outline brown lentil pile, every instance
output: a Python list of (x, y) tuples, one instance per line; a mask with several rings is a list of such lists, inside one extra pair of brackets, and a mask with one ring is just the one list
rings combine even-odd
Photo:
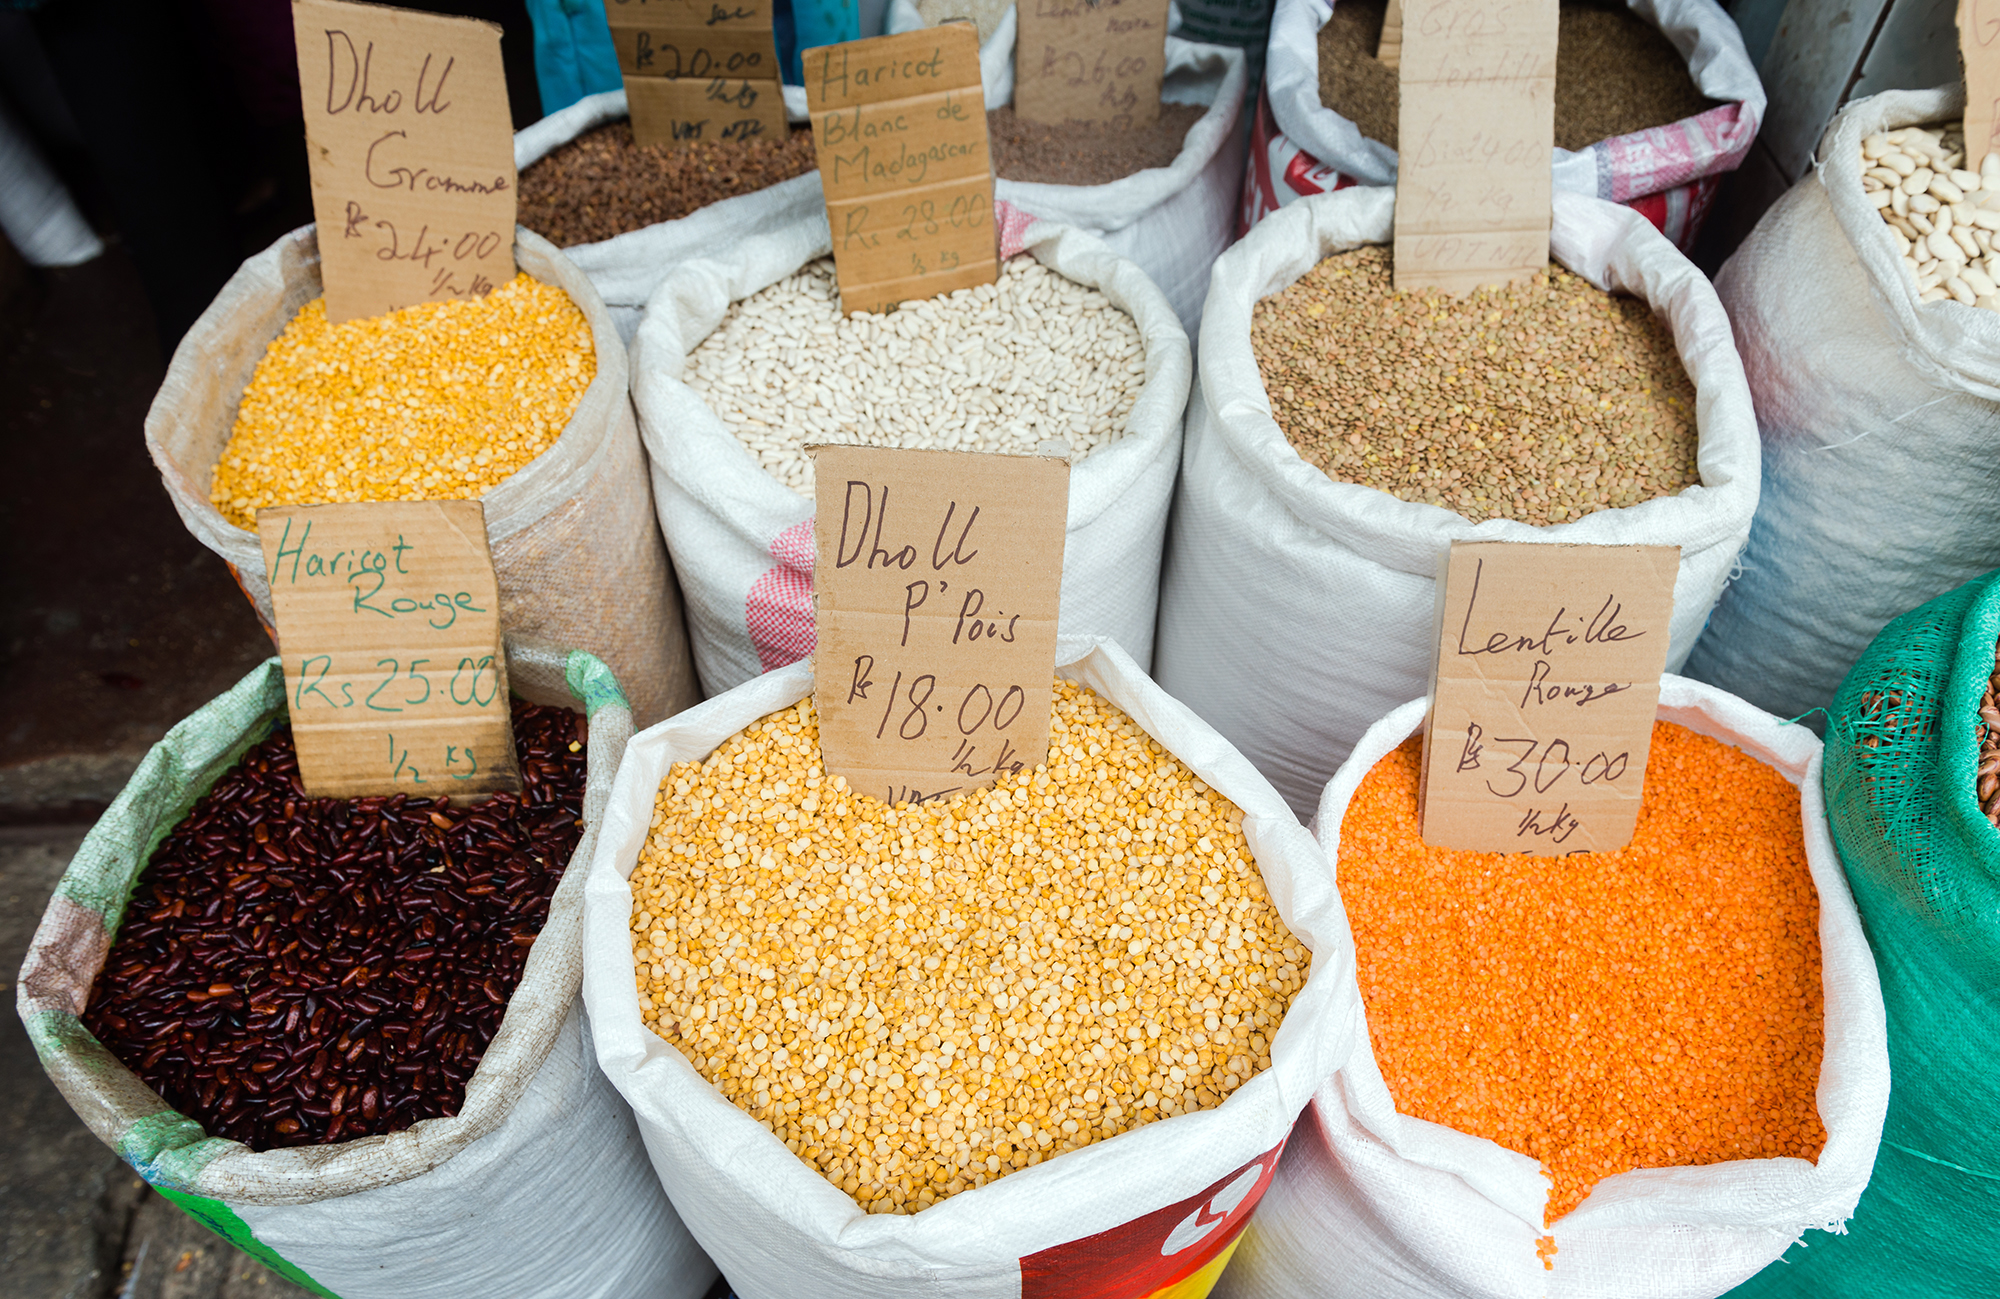
[(1356, 941), (1357, 972), (1376, 1058), (1399, 1111), (1493, 1141), (1539, 1160), (1553, 1181), (1544, 1220), (1552, 1224), (1582, 1201), (1600, 1179), (1634, 1169), (1781, 1157), (1816, 1159), (1827, 1138), (1815, 1105), (1824, 1040), (1817, 896), (1805, 857), (1798, 791), (1780, 773), (1730, 746), (1670, 723), (1658, 722), (1634, 841), (1621, 851), (1554, 858), (1429, 848), (1418, 833), (1419, 738), (1382, 759), (1363, 780), (1340, 826), (1338, 881)]
[(282, 504), (475, 498), (483, 495), (554, 445), (597, 372), (593, 339), (586, 317), (561, 289), (522, 274), (482, 297), (418, 304), (382, 316), (329, 325), (322, 298), (307, 303), (269, 346), (242, 397), (232, 434), (215, 468), (210, 500), (231, 524), (253, 531), (258, 508)]
[(450, 798), (306, 799), (289, 727), (279, 727), (218, 780), (158, 847), (140, 876), (81, 1020), (100, 1042), (170, 1104), (212, 1134), (264, 1149), (335, 1142), (402, 1130), (421, 1120), (458, 1113), (468, 1080), (496, 1031), (580, 834), (587, 728), (577, 713), (514, 702), (512, 719), (524, 790), (457, 807)]
[(1163, 103), (1155, 121), (1128, 129), (1093, 123), (1068, 123), (1058, 126), (1029, 122), (1017, 117), (1011, 105), (988, 111), (988, 129), (994, 174), (1012, 181), (1086, 186), (1106, 184), (1145, 169), (1169, 167), (1180, 154), (1187, 132), (1208, 111), (1206, 105)]
[(699, 763), (676, 764), (663, 784), (635, 873), (632, 930), (640, 1006), (646, 1025), (687, 1055), (699, 1072), (869, 1212), (901, 1213), (1164, 1117), (1215, 1106), (1270, 1062), (1270, 1039), (1305, 978), (1308, 954), (1280, 922), (1241, 830), (1242, 816), (1113, 705), (1081, 686), (1057, 681), (1048, 765), (942, 803), (892, 807), (825, 776), (810, 699), (758, 721)]
[(1980, 720), (1976, 727), (1978, 754), (1976, 777), (1976, 796), (1980, 809), (1996, 827), (2000, 829), (2000, 648), (1996, 648), (1995, 666), (1983, 692), (1979, 707)]
[(811, 129), (799, 126), (783, 137), (756, 137), (744, 142), (700, 141), (684, 145), (637, 145), (628, 119), (589, 130), (528, 167), (520, 176), (518, 221), (559, 247), (593, 243), (660, 222), (679, 219), (720, 200), (757, 191), (816, 169)]
[[(1718, 105), (1696, 89), (1684, 59), (1660, 31), (1619, 3), (1568, 0), (1560, 6), (1554, 114), (1556, 146), (1578, 151), (1604, 139), (1678, 121)], [(1324, 106), (1355, 122), (1364, 137), (1396, 148), (1398, 139), (1399, 74), (1376, 59), (1386, 6), (1385, 0), (1339, 0), (1318, 36), (1320, 95)]]
[(1251, 339), (1277, 423), (1300, 455), (1335, 479), (1380, 489), (1404, 500), (1443, 506), (1476, 523), (1497, 517), (1546, 526), (1672, 494), (1699, 482), (1695, 393), (1667, 328), (1639, 299), (1607, 294), (1555, 264), (1528, 282), (1455, 297), (1439, 291), (1394, 292), (1388, 246), (1366, 246), (1328, 258), (1286, 289), (1255, 304)]

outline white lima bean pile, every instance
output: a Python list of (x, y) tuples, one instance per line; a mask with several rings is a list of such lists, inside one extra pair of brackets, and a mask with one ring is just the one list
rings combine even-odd
[(1912, 127), (1871, 135), (1862, 140), (1863, 188), (1887, 224), (1926, 304), (1953, 298), (1961, 304), (2000, 312), (2000, 262), (1994, 258), (1996, 232), (2000, 232), (2000, 153), (1988, 153), (1977, 171), (1966, 169), (1962, 124), (1955, 123), (1935, 129)]
[(809, 442), (1023, 454), (1034, 454), (1045, 440), (1065, 440), (1073, 461), (1123, 435), (1144, 378), (1145, 352), (1137, 324), (1097, 290), (1072, 282), (1025, 255), (1005, 262), (997, 282), (905, 304), (893, 312), (842, 317), (832, 260), (823, 258), (736, 304), (690, 357), (685, 379), (775, 478), (804, 496), (813, 493), (812, 465), (803, 448)]

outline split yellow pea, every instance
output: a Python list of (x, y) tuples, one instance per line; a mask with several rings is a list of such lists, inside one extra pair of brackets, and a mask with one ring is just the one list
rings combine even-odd
[(555, 444), (597, 371), (588, 320), (562, 289), (522, 274), (483, 297), (419, 304), (381, 316), (329, 325), (322, 298), (307, 303), (268, 348), (243, 395), (229, 442), (214, 470), (210, 501), (237, 527), (252, 529), (262, 506), (367, 501), (480, 498)]
[(1056, 682), (1048, 764), (945, 802), (891, 807), (825, 775), (810, 700), (761, 719), (699, 763), (676, 764), (661, 787), (649, 837), (633, 875), (632, 943), (643, 1019), (724, 1094), (870, 1212), (915, 1212), (947, 1196), (1158, 1119), (1216, 1105), (1270, 1063), (1270, 1040), (1305, 979), (1309, 955), (1280, 921), (1241, 829), (1242, 815), (1110, 703), (1083, 687)]

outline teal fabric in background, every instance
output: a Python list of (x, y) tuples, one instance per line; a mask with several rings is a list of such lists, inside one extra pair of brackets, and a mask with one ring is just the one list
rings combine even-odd
[(524, 0), (535, 31), (534, 51), (536, 72), (544, 115), (552, 114), (589, 95), (620, 89), (623, 85), (608, 26), (603, 0)]
[(803, 49), (859, 39), (861, 32), (859, 5), (853, 0), (791, 0), (790, 7), (795, 34), (795, 42), (788, 48), (781, 45), (780, 54), (786, 82), (802, 84), (802, 70), (798, 51)]

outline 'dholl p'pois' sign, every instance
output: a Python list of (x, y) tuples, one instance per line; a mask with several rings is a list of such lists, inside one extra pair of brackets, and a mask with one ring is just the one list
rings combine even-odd
[(327, 315), (332, 323), (375, 316), (418, 303), (481, 295), (512, 279), (517, 188), (511, 120), (500, 50), (501, 30), (496, 24), (342, 0), (292, 0), (306, 135)]
[(499, 619), (499, 592), (490, 557), (481, 502), (474, 500), (271, 507), (259, 511), (258, 523), (281, 650), (289, 711), (302, 778), (311, 796), (349, 797), (398, 792), (430, 796), (519, 790)]

